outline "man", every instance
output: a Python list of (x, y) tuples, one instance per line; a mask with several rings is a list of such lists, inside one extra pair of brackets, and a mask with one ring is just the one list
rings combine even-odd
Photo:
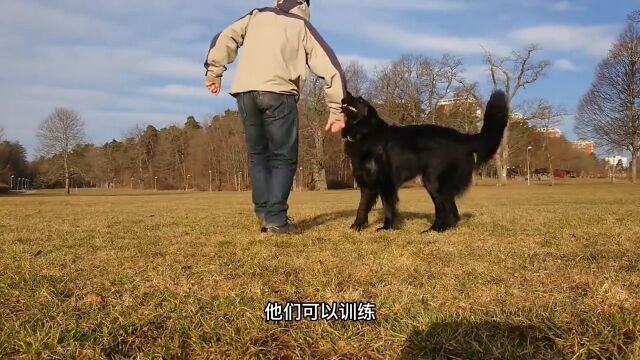
[(251, 168), (252, 192), (256, 215), (261, 222), (264, 231), (277, 234), (298, 232), (287, 216), (289, 196), (297, 166), (298, 154), (298, 123), (297, 100), (306, 75), (307, 67), (325, 82), (326, 97), (330, 112), (326, 129), (336, 133), (344, 127), (344, 117), (341, 110), (341, 101), (346, 95), (346, 84), (344, 74), (335, 54), (309, 22), (309, 10), (310, 0), (279, 0), (276, 6), (253, 10), (214, 37), (205, 64), (206, 71), (205, 84), (214, 95), (219, 95), (222, 77), (227, 65), (235, 60), (240, 46), (242, 51), (231, 87), (231, 93), (237, 100), (239, 111), (245, 130)]

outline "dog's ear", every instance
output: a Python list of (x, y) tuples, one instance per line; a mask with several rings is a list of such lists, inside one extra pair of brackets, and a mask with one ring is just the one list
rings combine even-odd
[(369, 115), (369, 111), (371, 106), (369, 102), (362, 97), (358, 97), (357, 102), (359, 106), (357, 106), (358, 111), (360, 115), (364, 118), (368, 116)]
[(352, 106), (355, 102), (356, 99), (355, 98), (349, 91), (347, 91), (345, 96), (342, 100), (342, 104), (345, 105), (350, 105)]

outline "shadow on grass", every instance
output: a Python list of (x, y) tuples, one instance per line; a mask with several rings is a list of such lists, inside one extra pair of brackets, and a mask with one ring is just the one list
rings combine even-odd
[(495, 321), (465, 321), (437, 322), (425, 330), (413, 330), (407, 338), (399, 358), (403, 360), (416, 359), (554, 359), (563, 358), (563, 355), (553, 339), (547, 336), (542, 328), (531, 325), (520, 325)]
[[(345, 210), (328, 213), (319, 214), (311, 218), (300, 221), (296, 223), (304, 229), (309, 229), (321, 226), (331, 222), (346, 219), (355, 220), (357, 210)], [(431, 224), (435, 221), (435, 214), (431, 213), (405, 212), (400, 211), (398, 214), (397, 228), (403, 227), (406, 221), (415, 220), (425, 220), (425, 226)], [(369, 223), (371, 224), (383, 221), (384, 215), (382, 209), (377, 209), (372, 211), (369, 217)], [(470, 213), (463, 213), (461, 216), (462, 221), (468, 220), (474, 217), (474, 215)]]

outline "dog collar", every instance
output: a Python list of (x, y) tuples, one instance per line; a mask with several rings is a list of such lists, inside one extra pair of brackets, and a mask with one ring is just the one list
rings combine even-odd
[(347, 109), (353, 112), (357, 112), (357, 109), (355, 107), (347, 105), (342, 105), (343, 110), (344, 109)]

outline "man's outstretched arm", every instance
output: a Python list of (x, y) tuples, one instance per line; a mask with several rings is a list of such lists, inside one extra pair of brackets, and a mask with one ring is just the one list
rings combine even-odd
[(205, 85), (213, 94), (218, 95), (221, 88), (221, 81), (223, 74), (226, 70), (226, 66), (234, 61), (237, 55), (239, 49), (243, 44), (247, 28), (254, 11), (241, 18), (232, 24), (214, 37), (211, 43), (204, 66), (206, 70), (205, 77)]
[(310, 70), (317, 76), (323, 79), (325, 83), (326, 100), (330, 110), (330, 114), (326, 129), (336, 133), (344, 127), (344, 117), (341, 106), (342, 100), (346, 95), (346, 82), (344, 73), (336, 55), (312, 25), (307, 24), (307, 31), (304, 44)]

